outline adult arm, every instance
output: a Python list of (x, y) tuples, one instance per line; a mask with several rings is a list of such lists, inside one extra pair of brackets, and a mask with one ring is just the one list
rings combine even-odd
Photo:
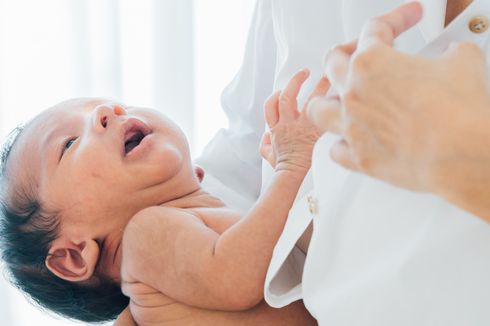
[(477, 46), (469, 43), (455, 44), (439, 57), (431, 59), (403, 54), (392, 48), (393, 39), (414, 24), (420, 18), (421, 10), (418, 4), (410, 3), (371, 21), (365, 26), (359, 41), (337, 47), (328, 54), (326, 62), (326, 73), (339, 95), (335, 97), (318, 99), (310, 107), (310, 115), (322, 129), (341, 135), (341, 140), (331, 148), (331, 157), (343, 166), (409, 189), (434, 193), (490, 222), (490, 103), (490, 97), (485, 56)]

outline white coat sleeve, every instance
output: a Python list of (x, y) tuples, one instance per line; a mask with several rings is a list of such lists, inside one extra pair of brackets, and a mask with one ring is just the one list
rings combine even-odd
[(212, 140), (208, 143), (200, 157), (194, 162), (204, 168), (205, 174), (203, 188), (222, 199), (228, 206), (243, 211), (248, 210), (258, 197), (261, 185), (261, 157), (259, 151), (260, 140), (264, 131), (263, 104), (273, 90), (276, 59), (276, 49), (271, 10), (271, 1), (267, 0), (257, 1), (247, 40), (243, 62), (239, 71), (235, 77), (222, 93), (221, 102), (229, 122), (229, 128), (219, 130)]

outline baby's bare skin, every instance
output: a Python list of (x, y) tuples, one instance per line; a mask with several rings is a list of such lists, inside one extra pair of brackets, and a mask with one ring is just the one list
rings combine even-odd
[[(149, 290), (146, 294), (134, 295), (141, 302), (142, 306), (133, 306), (131, 312), (128, 307), (120, 316), (113, 326), (154, 325), (170, 326), (187, 325), (211, 326), (222, 325), (244, 326), (267, 325), (273, 326), (286, 325), (317, 325), (316, 321), (308, 312), (301, 301), (294, 302), (286, 307), (280, 309), (276, 309), (269, 306), (263, 301), (256, 306), (248, 310), (239, 312), (226, 312), (201, 309), (184, 305), (174, 301), (158, 292)], [(139, 320), (137, 325), (134, 319)]]
[[(34, 192), (48, 212), (54, 211), (60, 224), (59, 234), (50, 244), (44, 265), (51, 273), (68, 282), (85, 282), (102, 276), (120, 284), (134, 304), (142, 299), (127, 285), (143, 285), (161, 298), (170, 298), (177, 306), (209, 309), (205, 315), (223, 316), (210, 310), (255, 312), (263, 297), (263, 284), (274, 246), (281, 233), (298, 190), (311, 163), (311, 152), (319, 133), (306, 116), (298, 111), (296, 97), (309, 72), (303, 71), (294, 76), (284, 90), (270, 98), (265, 105), (266, 120), (271, 130), (263, 139), (260, 151), (276, 170), (269, 186), (249, 212), (243, 216), (225, 207), (221, 201), (202, 190), (200, 184), (204, 172), (192, 164), (187, 141), (181, 130), (169, 119), (155, 110), (126, 106), (101, 99), (75, 99), (62, 102), (39, 115), (24, 129), (10, 155), (9, 174), (12, 178), (12, 189), (27, 189)], [(328, 84), (323, 80), (311, 95), (324, 95)]]
[[(275, 309), (269, 306), (263, 301), (250, 309), (239, 312), (227, 312), (210, 310), (193, 307), (180, 303), (159, 291), (140, 282), (129, 279), (123, 282), (122, 287), (125, 294), (131, 297), (131, 314), (140, 326), (148, 324), (155, 325), (256, 325), (260, 324), (273, 325), (316, 325), (315, 321), (304, 307), (303, 302), (297, 302), (282, 309)], [(190, 200), (186, 198), (173, 201), (165, 204), (165, 206), (178, 207), (185, 210), (194, 215), (216, 232), (220, 234), (240, 220), (240, 214), (228, 208), (217, 198), (203, 192)], [(131, 320), (119, 320), (115, 325), (131, 325)], [(199, 204), (203, 207), (195, 207)]]
[[(255, 308), (263, 299), (263, 283), (274, 246), (281, 233), (299, 188), (310, 166), (312, 150), (318, 136), (318, 132), (304, 114), (297, 111), (296, 98), (303, 82), (308, 78), (308, 72), (302, 71), (293, 77), (284, 92), (274, 94), (266, 104), (266, 120), (272, 131), (264, 137), (261, 153), (276, 170), (268, 187), (251, 210), (243, 216), (228, 208), (219, 200), (200, 189), (189, 195), (167, 202), (163, 205), (146, 208), (135, 215), (126, 227), (122, 243), (122, 258), (121, 275), (123, 292), (131, 298), (130, 308), (135, 318), (139, 323), (148, 316), (148, 305), (152, 307), (151, 311), (159, 311), (170, 306), (192, 306), (197, 308), (224, 311), (248, 311)], [(329, 85), (323, 80), (317, 86), (312, 95), (325, 92)]]
[[(231, 312), (204, 309), (193, 307), (183, 304), (140, 282), (130, 283), (125, 282), (122, 286), (124, 293), (131, 297), (131, 314), (133, 319), (138, 321), (138, 325), (198, 325), (202, 326), (211, 325), (241, 325), (245, 326), (266, 325), (316, 325), (316, 322), (306, 310), (302, 302), (296, 302), (282, 309), (275, 309), (269, 306), (263, 301), (254, 307), (245, 311)], [(214, 197), (204, 194), (194, 201), (209, 207), (195, 208), (186, 208), (216, 232), (221, 233), (240, 219), (239, 214), (225, 207), (221, 201)], [(182, 207), (190, 206), (189, 202), (177, 200), (170, 204)], [(132, 325), (129, 321), (125, 321), (127, 325)], [(115, 325), (126, 325), (122, 322)]]
[[(131, 297), (131, 314), (138, 325), (231, 325), (272, 325), (316, 325), (316, 321), (309, 315), (302, 302), (296, 302), (282, 309), (275, 309), (269, 306), (263, 301), (248, 310), (236, 312), (229, 312), (196, 308), (178, 302), (159, 291), (139, 282), (130, 283), (124, 281), (122, 288), (125, 294)], [(175, 201), (170, 204), (185, 208), (194, 214), (216, 232), (221, 233), (240, 219), (239, 214), (225, 207), (221, 201), (207, 194), (201, 194), (193, 203), (209, 206), (200, 208), (191, 208), (191, 202), (183, 200)], [(126, 319), (126, 325), (132, 325)], [(116, 325), (125, 325), (122, 321)]]

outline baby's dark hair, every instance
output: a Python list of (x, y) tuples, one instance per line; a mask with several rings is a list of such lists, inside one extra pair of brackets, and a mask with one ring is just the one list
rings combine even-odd
[(70, 282), (59, 278), (48, 270), (45, 263), (52, 241), (58, 237), (60, 223), (56, 213), (46, 211), (42, 204), (31, 191), (24, 189), (10, 189), (14, 187), (8, 185), (12, 182), (9, 172), (8, 162), (11, 151), (25, 127), (21, 126), (14, 129), (3, 146), (0, 156), (0, 245), (2, 252), (2, 257), (8, 272), (10, 281), (18, 288), (28, 295), (33, 303), (67, 318), (88, 322), (101, 322), (115, 319), (129, 303), (129, 299), (123, 295), (119, 284), (104, 276), (96, 270), (92, 279), (85, 282)]

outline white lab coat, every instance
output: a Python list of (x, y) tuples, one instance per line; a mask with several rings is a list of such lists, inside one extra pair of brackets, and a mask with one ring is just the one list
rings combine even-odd
[[(328, 151), (334, 137), (326, 134), (317, 143), (313, 157), (312, 175), (305, 182), (274, 252), (265, 284), (265, 298), (271, 306), (280, 307), (302, 298), (307, 308), (322, 325), (490, 325), (490, 310), (487, 306), (490, 301), (490, 226), (473, 216), (432, 195), (410, 192), (343, 169), (329, 160)], [(208, 171), (213, 164), (211, 157), (224, 151), (230, 160), (221, 163), (225, 170), (215, 169), (208, 186), (222, 197), (232, 193), (227, 203), (245, 209), (257, 197), (260, 177), (257, 148), (263, 130), (262, 103), (274, 89), (283, 87), (293, 73), (303, 67), (312, 69), (312, 79), (301, 94), (303, 99), (322, 72), (322, 56), (334, 44), (355, 38), (366, 20), (404, 2), (391, 0), (260, 0), (257, 6), (249, 36), (243, 68), (224, 93), (223, 101), (233, 127), (217, 136), (208, 151), (200, 162)], [(444, 30), (445, 0), (423, 0), (426, 11), (419, 28), (406, 33), (396, 42), (396, 46), (404, 51), (429, 55), (440, 53), (453, 41), (473, 41), (487, 51), (490, 31), (476, 35), (468, 29), (468, 22), (476, 15), (490, 16), (490, 1), (476, 0), (449, 27)], [(303, 231), (313, 219), (314, 231), (307, 258), (293, 246)], [(317, 205), (312, 214), (305, 196), (313, 187)], [(264, 164), (262, 182), (265, 187), (271, 170)], [(232, 169), (238, 161), (240, 169)]]

